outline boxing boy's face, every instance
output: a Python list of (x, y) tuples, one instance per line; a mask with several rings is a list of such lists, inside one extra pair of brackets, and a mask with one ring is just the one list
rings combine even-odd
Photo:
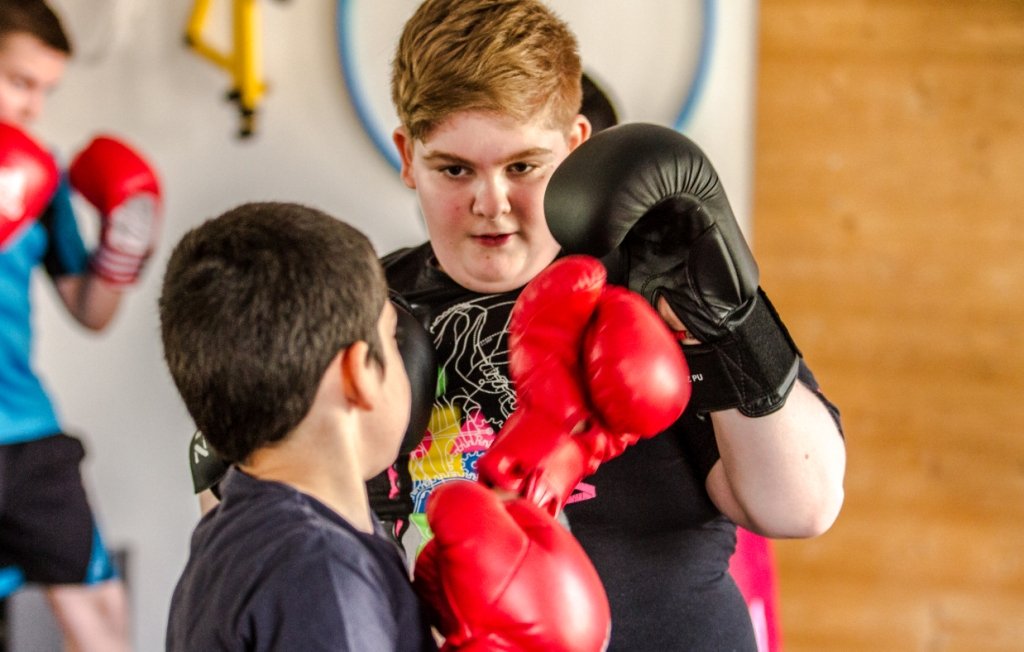
[(12, 33), (0, 39), (0, 120), (24, 127), (35, 121), (42, 112), (46, 99), (56, 87), (63, 75), (68, 57), (58, 50), (51, 48), (35, 37), (26, 33)]
[(543, 214), (543, 195), (549, 179), (556, 166), (589, 135), (589, 124), (579, 116), (567, 134), (546, 124), (545, 115), (525, 124), (499, 114), (465, 110), (451, 115), (422, 140), (411, 140), (402, 127), (393, 135), (402, 157), (402, 178), (407, 186), (416, 190), (431, 244), (441, 267), (451, 278), (467, 289), (488, 293), (508, 291), (526, 284), (553, 260), (560, 248), (548, 229)]

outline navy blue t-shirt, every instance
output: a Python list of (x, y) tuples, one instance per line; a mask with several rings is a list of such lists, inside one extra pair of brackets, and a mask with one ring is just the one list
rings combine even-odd
[(263, 651), (414, 651), (437, 650), (421, 606), (412, 588), (398, 548), (382, 535), (362, 533), (321, 502), (287, 485), (255, 479), (233, 467), (221, 483), (221, 503), (200, 521), (193, 534), (189, 559), (173, 595), (166, 642), (168, 652)]

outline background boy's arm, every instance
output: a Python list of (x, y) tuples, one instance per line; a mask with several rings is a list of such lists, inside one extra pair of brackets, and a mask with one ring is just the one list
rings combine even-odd
[(96, 275), (87, 272), (81, 275), (61, 277), (55, 281), (57, 291), (68, 311), (81, 325), (91, 330), (101, 330), (107, 325), (117, 311), (124, 290), (105, 284)]
[(142, 156), (122, 141), (108, 136), (99, 136), (91, 141), (72, 161), (69, 171), (71, 186), (97, 209), (101, 224), (99, 242), (91, 257), (89, 269), (85, 274), (59, 278), (56, 283), (58, 292), (71, 315), (85, 327), (98, 330), (106, 326), (117, 310), (123, 291), (136, 284), (145, 263), (155, 247), (161, 224), (161, 192), (155, 170)]

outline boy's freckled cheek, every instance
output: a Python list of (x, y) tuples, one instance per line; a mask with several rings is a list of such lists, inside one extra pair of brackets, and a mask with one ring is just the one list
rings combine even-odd
[(457, 219), (460, 213), (460, 207), (458, 203), (453, 201), (445, 205), (445, 216), (449, 221), (453, 221)]

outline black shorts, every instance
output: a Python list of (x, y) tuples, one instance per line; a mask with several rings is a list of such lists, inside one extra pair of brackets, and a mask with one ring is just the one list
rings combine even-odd
[(113, 578), (116, 572), (99, 535), (81, 478), (80, 464), (85, 454), (79, 439), (63, 434), (31, 441), (0, 446), (0, 569), (17, 566), (26, 581), (43, 584), (89, 584)]

